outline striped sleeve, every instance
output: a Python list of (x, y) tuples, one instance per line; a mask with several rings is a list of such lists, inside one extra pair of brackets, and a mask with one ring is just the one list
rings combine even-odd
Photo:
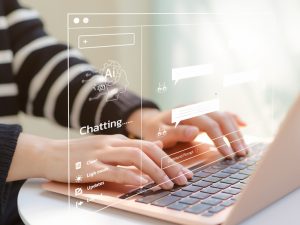
[(16, 147), (18, 138), (22, 130), (21, 126), (17, 125), (12, 125), (0, 124), (0, 192), (6, 181), (10, 167)]
[[(19, 90), (19, 103), (22, 110), (26, 113), (50, 119), (64, 126), (68, 126), (68, 118), (70, 119), (70, 126), (74, 128), (78, 128), (82, 126), (99, 124), (101, 121), (116, 120), (122, 119), (125, 123), (131, 113), (142, 106), (144, 107), (157, 108), (155, 104), (149, 101), (145, 100), (128, 91), (120, 96), (118, 93), (119, 86), (115, 85), (108, 92), (106, 96), (104, 95), (93, 101), (89, 101), (90, 97), (95, 95), (95, 84), (106, 83), (105, 76), (94, 73), (89, 77), (89, 82), (81, 82), (86, 78), (86, 74), (95, 70), (82, 56), (76, 49), (70, 49), (69, 54), (69, 67), (68, 64), (68, 46), (58, 43), (56, 39), (46, 34), (41, 21), (37, 12), (33, 10), (21, 7), (16, 0), (6, 0), (6, 15), (13, 54), (13, 71)], [(102, 132), (107, 134), (120, 133), (126, 134), (126, 129), (124, 127), (120, 129), (109, 129)], [(108, 98), (113, 98), (118, 94), (118, 101), (107, 101)], [(68, 96), (70, 113), (68, 117)], [(68, 78), (68, 66), (69, 68), (69, 81)]]

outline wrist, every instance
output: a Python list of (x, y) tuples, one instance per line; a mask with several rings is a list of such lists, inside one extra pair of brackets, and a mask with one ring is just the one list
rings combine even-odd
[(43, 178), (45, 178), (49, 180), (57, 180), (57, 178), (54, 171), (59, 170), (60, 176), (65, 178), (66, 181), (67, 179), (68, 167), (68, 141), (66, 140), (50, 140), (47, 144), (47, 148), (44, 152), (43, 156), (44, 160), (43, 173)]
[(44, 173), (45, 157), (46, 150), (48, 147), (50, 140), (46, 138), (43, 138), (32, 135), (21, 133), (18, 139), (17, 144), (13, 158), (10, 168), (8, 176), (7, 181), (13, 181), (26, 179), (31, 178), (43, 178), (45, 177)]
[(129, 134), (134, 135), (132, 136), (140, 137), (142, 132), (142, 128), (147, 127), (147, 122), (148, 124), (149, 119), (161, 112), (157, 109), (153, 108), (143, 108), (135, 111), (130, 115), (127, 122), (133, 121), (133, 123), (129, 123), (126, 128)]
[(25, 139), (26, 140), (24, 145), (23, 148), (24, 153), (26, 152), (28, 155), (28, 159), (29, 157), (31, 158), (27, 161), (28, 165), (31, 169), (29, 172), (29, 178), (45, 178), (45, 163), (47, 159), (47, 153), (50, 147), (51, 140), (47, 138), (31, 135), (25, 134), (20, 137)]

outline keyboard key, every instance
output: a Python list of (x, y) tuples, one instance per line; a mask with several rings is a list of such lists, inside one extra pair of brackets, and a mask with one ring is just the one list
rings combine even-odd
[(260, 142), (256, 143), (251, 147), (252, 150), (257, 151), (263, 150), (266, 146), (266, 144), (264, 143), (258, 143)]
[(214, 165), (211, 167), (214, 168), (221, 170), (224, 169), (228, 167), (228, 165), (220, 164), (222, 163), (218, 163)]
[(204, 192), (210, 194), (214, 194), (220, 191), (220, 189), (211, 187), (207, 187), (201, 190), (201, 192)]
[(250, 160), (245, 161), (244, 163), (248, 165), (248, 166), (252, 166), (256, 164), (256, 161), (254, 160), (248, 159)]
[(190, 185), (194, 182), (191, 182), (189, 179), (188, 182), (187, 181), (186, 186)]
[(242, 189), (246, 186), (244, 185), (246, 184), (238, 183), (232, 186), (231, 187), (231, 188)]
[(230, 174), (221, 172), (219, 172), (217, 173), (212, 175), (212, 176), (220, 178), (225, 178), (229, 176), (230, 176)]
[(210, 186), (212, 187), (222, 189), (224, 189), (230, 186), (230, 184), (223, 183), (219, 182), (215, 183), (214, 183)]
[(192, 185), (188, 185), (190, 186), (187, 186), (181, 189), (184, 191), (195, 192), (196, 192), (202, 189), (202, 187)]
[(212, 198), (207, 198), (209, 199), (204, 199), (206, 200), (201, 201), (202, 203), (214, 206), (217, 205), (222, 202), (221, 200)]
[(179, 198), (181, 197), (175, 197), (177, 196), (168, 195), (170, 196), (166, 196), (153, 202), (152, 204), (156, 206), (164, 207), (169, 205), (181, 199)]
[(153, 192), (151, 195), (137, 199), (136, 201), (141, 203), (145, 203), (148, 204), (154, 202), (154, 201), (166, 196), (167, 195), (171, 194), (170, 193), (169, 191), (160, 190), (156, 192)]
[(167, 208), (180, 211), (188, 207), (188, 205), (186, 204), (181, 203), (177, 202), (175, 203), (174, 203), (168, 206)]
[(249, 180), (249, 178), (242, 180), (241, 183), (246, 184), (247, 184), (247, 183)]
[(226, 200), (232, 197), (232, 195), (230, 194), (222, 193), (218, 193), (212, 196), (212, 198), (214, 198), (222, 200)]
[(214, 215), (214, 213), (206, 212), (201, 215), (205, 217), (210, 217)]
[(250, 166), (246, 169), (253, 170), (251, 171), (255, 170), (256, 167), (254, 166)]
[(236, 163), (236, 161), (232, 159), (230, 159), (226, 160), (228, 159), (222, 161), (219, 163), (226, 165), (232, 165)]
[(201, 177), (193, 176), (194, 177), (190, 180), (188, 181), (192, 183), (193, 183), (198, 181), (202, 179)]
[(247, 168), (247, 169), (242, 170), (238, 173), (249, 175), (250, 176), (253, 172), (253, 170)]
[(249, 166), (247, 164), (243, 163), (238, 163), (234, 165), (229, 168), (237, 169), (241, 170), (246, 168)]
[(204, 178), (210, 176), (210, 173), (206, 173), (202, 171), (199, 171), (195, 173), (194, 176)]
[(210, 205), (199, 203), (201, 204), (198, 204), (186, 209), (185, 212), (187, 212), (195, 214), (200, 214), (209, 209), (210, 208), (212, 207)]
[(242, 191), (240, 189), (230, 188), (226, 189), (221, 193), (225, 193), (235, 195), (240, 193)]
[(222, 172), (232, 174), (234, 174), (240, 171), (237, 169), (229, 168), (225, 168), (227, 169), (222, 170)]
[(200, 199), (203, 199), (208, 198), (211, 194), (201, 192), (198, 192), (193, 194), (189, 197)]
[(144, 185), (144, 189), (150, 189), (158, 185), (155, 183), (151, 183), (149, 184), (145, 186)]
[(247, 178), (248, 176), (249, 178), (249, 175), (238, 173), (236, 174), (234, 174), (229, 177), (232, 178), (240, 180), (243, 180)]
[(212, 183), (204, 181), (200, 180), (202, 181), (200, 181), (193, 183), (193, 185), (201, 187), (207, 187), (211, 185)]
[(180, 186), (175, 184), (173, 188), (169, 191), (174, 192), (175, 192), (183, 188), (183, 186)]
[(240, 181), (239, 180), (230, 178), (226, 178), (220, 181), (223, 183), (231, 184), (231, 185), (236, 183)]
[(207, 168), (202, 171), (208, 173), (213, 174), (219, 171), (219, 170), (221, 170), (216, 168), (210, 167)]
[(238, 161), (244, 161), (245, 159), (245, 157), (237, 156), (235, 156), (235, 160)]
[(210, 213), (217, 213), (221, 211), (226, 207), (220, 205), (218, 206), (216, 206), (210, 209), (209, 210)]
[(144, 197), (145, 196), (152, 195), (153, 193), (153, 191), (151, 190), (149, 190), (144, 187), (145, 188), (140, 188), (132, 191), (121, 196), (120, 195), (120, 199), (126, 199), (131, 197), (135, 195), (139, 195)]
[(188, 197), (182, 199), (178, 202), (181, 203), (192, 205), (200, 201), (200, 199)]
[(236, 202), (234, 200), (230, 199), (227, 200), (223, 202), (222, 203), (221, 205), (225, 207), (227, 207), (232, 205)]
[(180, 197), (186, 197), (190, 195), (191, 193), (191, 192), (180, 190), (179, 191), (173, 192), (172, 195)]
[(205, 181), (213, 183), (220, 181), (222, 178), (215, 177), (213, 176), (209, 176), (211, 177), (204, 178), (203, 181)]

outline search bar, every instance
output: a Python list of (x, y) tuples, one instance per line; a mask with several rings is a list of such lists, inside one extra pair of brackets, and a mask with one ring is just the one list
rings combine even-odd
[(88, 35), (79, 35), (78, 38), (78, 49), (99, 48), (115, 47), (128, 46), (135, 45), (135, 33), (116, 33), (112, 34), (108, 34)]

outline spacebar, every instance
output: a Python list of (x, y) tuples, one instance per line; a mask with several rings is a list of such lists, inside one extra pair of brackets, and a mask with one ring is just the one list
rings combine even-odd
[(169, 191), (159, 190), (159, 192), (158, 190), (156, 194), (154, 191), (154, 193), (148, 196), (144, 197), (142, 197), (136, 200), (138, 202), (144, 203), (148, 204), (153, 202), (171, 193)]

